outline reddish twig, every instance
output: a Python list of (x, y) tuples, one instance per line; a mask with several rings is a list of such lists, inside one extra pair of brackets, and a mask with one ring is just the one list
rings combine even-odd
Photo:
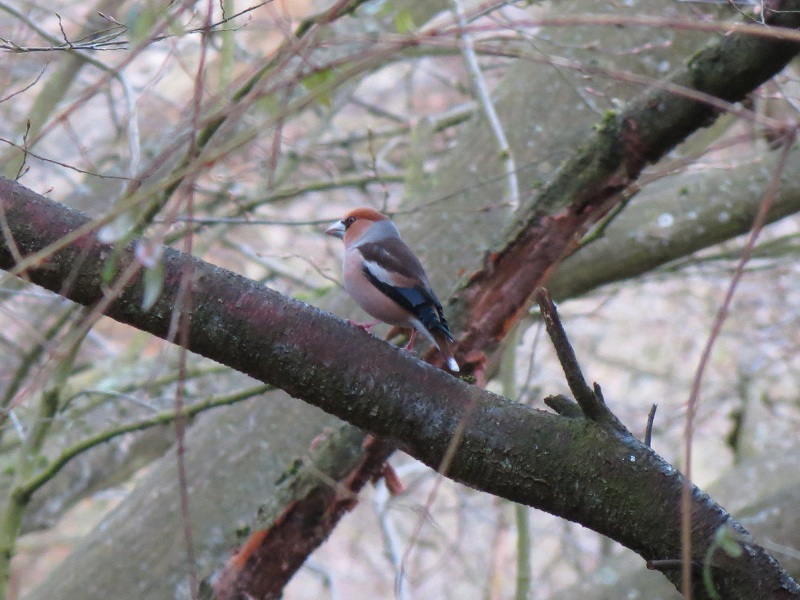
[(686, 426), (684, 431), (685, 483), (681, 499), (682, 515), (681, 528), (683, 569), (682, 574), (682, 590), (687, 600), (692, 599), (692, 571), (690, 567), (692, 556), (691, 476), (692, 444), (694, 429), (694, 423), (699, 403), (699, 395), (705, 371), (715, 343), (725, 322), (734, 293), (744, 274), (744, 268), (751, 256), (756, 242), (765, 224), (771, 207), (780, 185), (780, 180), (785, 168), (786, 161), (797, 136), (797, 125), (785, 130), (783, 148), (770, 181), (765, 191), (761, 205), (753, 223), (752, 229), (722, 303), (715, 317), (695, 374), (687, 406)]

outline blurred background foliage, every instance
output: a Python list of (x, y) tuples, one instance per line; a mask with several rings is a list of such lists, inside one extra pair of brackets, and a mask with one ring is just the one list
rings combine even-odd
[[(111, 241), (144, 231), (140, 252), (158, 294), (158, 244), (167, 243), (345, 317), (358, 315), (338, 291), (340, 246), (321, 234), (323, 226), (358, 204), (392, 211), (405, 236), (423, 258), (443, 298), (482, 260), (518, 204), (527, 202), (602, 116), (642, 90), (626, 73), (658, 79), (679, 66), (712, 35), (689, 25), (739, 17), (726, 3), (633, 1), (618, 3), (437, 2), (189, 1), (0, 1), (0, 169), (30, 188), (103, 220), (102, 235)], [(284, 444), (285, 456), (298, 455), (329, 420), (234, 372), (191, 355), (181, 380), (179, 353), (167, 343), (86, 312), (51, 294), (5, 276), (0, 289), (2, 428), (0, 432), (0, 494), (33, 480), (40, 483), (17, 515), (7, 501), (2, 526), (22, 523), (7, 597), (56, 598), (61, 575), (40, 582), (91, 529), (101, 536), (107, 513), (119, 504), (176, 504), (153, 473), (172, 473), (175, 399), (179, 385), (191, 415), (187, 464), (190, 480), (210, 482), (225, 466), (202, 467), (202, 435), (215, 437), (228, 464), (241, 464), (235, 512), (212, 491), (189, 486), (200, 574), (212, 573), (236, 543), (236, 530), (254, 514), (264, 487), (253, 474), (271, 459), (279, 473), (287, 463), (261, 423), (277, 417), (261, 405), (281, 402), (286, 427), (305, 421), (306, 428)], [(652, 447), (680, 468), (687, 400), (700, 355), (740, 255), (743, 239), (720, 241), (747, 229), (775, 167), (774, 141), (754, 121), (726, 115), (646, 172), (640, 192), (602, 238), (563, 263), (551, 282), (584, 369), (631, 431), (642, 433), (651, 403), (658, 403)], [(524, 598), (529, 575), (537, 598), (620, 597), (636, 588), (656, 599), (655, 583), (631, 581), (636, 558), (592, 531), (444, 481), (431, 501), (436, 475), (405, 456), (392, 459), (410, 490), (391, 498), (382, 483), (364, 493), (360, 504), (289, 585), (285, 598)], [(792, 461), (797, 449), (800, 306), (797, 169), (786, 168), (778, 221), (765, 230), (732, 305), (707, 372), (695, 431), (694, 478), (701, 487), (714, 483), (722, 505), (753, 517), (783, 509), (798, 483)], [(508, 342), (492, 388), (541, 409), (543, 396), (568, 391), (534, 313)], [(120, 589), (138, 585), (137, 598), (188, 597), (178, 514), (173, 509), (166, 526), (135, 522), (141, 538), (170, 537), (163, 568), (143, 572), (132, 558)], [(795, 122), (798, 79), (792, 66), (747, 100), (758, 113)], [(765, 531), (758, 541), (797, 573), (799, 528), (785, 523)], [(591, 22), (596, 14), (674, 18), (675, 27), (609, 26)], [(510, 147), (503, 153), (480, 92), (488, 92)], [(469, 69), (458, 14), (468, 24), (479, 71)], [(583, 22), (543, 28), (541, 18), (583, 16)], [(395, 585), (403, 560), (406, 582), (397, 592)]]

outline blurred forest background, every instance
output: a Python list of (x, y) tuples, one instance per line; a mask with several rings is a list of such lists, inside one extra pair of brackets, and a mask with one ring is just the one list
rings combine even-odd
[[(144, 232), (138, 251), (158, 294), (160, 244), (166, 243), (344, 317), (363, 318), (339, 288), (342, 244), (321, 234), (324, 226), (360, 204), (391, 212), (409, 244), (419, 253), (443, 301), (481, 260), (499, 233), (604, 116), (681, 66), (731, 19), (758, 20), (758, 5), (660, 0), (521, 2), (383, 0), (374, 2), (240, 1), (0, 0), (0, 167), (4, 176), (104, 221), (100, 234), (109, 242)], [(185, 459), (196, 571), (202, 579), (220, 569), (269, 493), (269, 484), (334, 419), (215, 363), (190, 355), (185, 363), (172, 345), (102, 317), (87, 328), (86, 311), (55, 295), (5, 276), (0, 301), (2, 428), (0, 432), (0, 491), (5, 498), (20, 481), (37, 481), (31, 501), (14, 513), (6, 502), (3, 527), (20, 523), (7, 598), (187, 598), (189, 583), (171, 417), (179, 394), (190, 413)], [(783, 150), (767, 125), (796, 121), (800, 99), (794, 64), (709, 128), (701, 130), (643, 175), (624, 210), (590, 243), (561, 264), (549, 282), (587, 377), (602, 383), (609, 406), (636, 435), (643, 435), (650, 406), (657, 402), (652, 448), (682, 469), (686, 407), (700, 358)], [(577, 525), (455, 484), (404, 455), (391, 458), (409, 490), (392, 497), (382, 481), (362, 492), (359, 503), (284, 590), (286, 600), (321, 598), (673, 598), (676, 591), (629, 550)], [(755, 533), (759, 542), (796, 576), (800, 570), (800, 527), (796, 516), (800, 365), (800, 186), (797, 150), (790, 150), (770, 219), (753, 250), (706, 369), (694, 433), (692, 478)], [(568, 391), (534, 309), (490, 360), (490, 389), (539, 408), (545, 395)], [(55, 392), (59, 408), (44, 420), (42, 414)]]

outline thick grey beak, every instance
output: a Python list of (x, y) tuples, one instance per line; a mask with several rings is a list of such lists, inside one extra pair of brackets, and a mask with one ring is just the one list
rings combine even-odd
[(335, 237), (339, 238), (343, 238), (345, 231), (345, 225), (341, 220), (334, 223), (325, 230), (325, 234)]

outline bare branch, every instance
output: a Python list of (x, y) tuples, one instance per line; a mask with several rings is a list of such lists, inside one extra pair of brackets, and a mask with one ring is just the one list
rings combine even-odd
[[(105, 301), (101, 272), (112, 247), (98, 242), (93, 235), (83, 235), (50, 255), (46, 264), (26, 269), (30, 280), (86, 305), (103, 305), (106, 315), (161, 337), (167, 336), (183, 274), (190, 263), (195, 274), (193, 314), (187, 348), (267, 382), (398, 445), (413, 456), (437, 469), (451, 449), (453, 436), (463, 435), (447, 471), (448, 476), (483, 490), (566, 517), (620, 541), (650, 561), (680, 556), (680, 495), (686, 480), (666, 462), (631, 436), (584, 418), (568, 418), (535, 410), (470, 386), (339, 320), (232, 273), (169, 249), (164, 250), (164, 291), (149, 311), (141, 309), (145, 282), (138, 272), (112, 302)], [(37, 252), (88, 222), (85, 216), (37, 195), (11, 181), (0, 179), (0, 196), (15, 243), (23, 256)], [(733, 590), (750, 590), (750, 598), (770, 598), (774, 589), (786, 590), (786, 598), (800, 598), (800, 589), (760, 547), (750, 542), (739, 542), (747, 548), (738, 558), (722, 553), (714, 554), (714, 582), (721, 594), (730, 598)], [(730, 515), (699, 490), (692, 487), (693, 549), (703, 557), (722, 525), (747, 535)], [(132, 244), (118, 254), (119, 268), (124, 274), (136, 260)], [(0, 268), (12, 269), (15, 262), (8, 248), (0, 244)], [(603, 457), (606, 475), (597, 478), (597, 457)], [(67, 291), (62, 288), (66, 278), (74, 282)], [(76, 256), (85, 258), (76, 271)]]
[(578, 404), (585, 415), (592, 420), (615, 429), (623, 435), (630, 435), (627, 430), (606, 405), (599, 385), (595, 382), (593, 389), (589, 387), (582, 373), (573, 349), (567, 337), (556, 308), (546, 288), (539, 288), (535, 294), (548, 332), (565, 375), (568, 384)]
[(645, 445), (651, 447), (653, 425), (657, 409), (657, 404), (654, 403), (649, 411), (648, 416), (645, 433), (644, 440)]
[(508, 190), (512, 207), (516, 210), (520, 205), (520, 193), (516, 165), (510, 145), (505, 134), (504, 129), (496, 110), (478, 62), (471, 34), (467, 29), (467, 22), (460, 0), (450, 0), (460, 31), (461, 49), (478, 101), (485, 115), (498, 144), (500, 158), (505, 164)]

